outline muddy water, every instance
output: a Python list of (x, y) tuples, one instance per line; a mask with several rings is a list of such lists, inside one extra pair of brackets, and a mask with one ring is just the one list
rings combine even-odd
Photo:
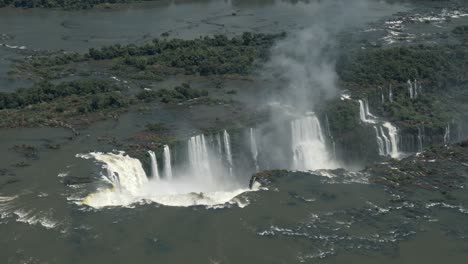
[[(147, 122), (164, 122), (179, 128), (182, 135), (213, 126), (215, 120), (231, 116), (234, 110), (225, 105), (163, 108), (156, 105), (147, 111), (124, 114), (119, 120), (111, 120), (90, 126), (74, 139), (70, 141), (71, 132), (63, 129), (12, 129), (0, 131), (0, 184), (0, 263), (292, 263), (341, 263), (345, 262), (368, 263), (402, 263), (433, 262), (463, 263), (468, 254), (466, 250), (468, 231), (466, 224), (468, 203), (464, 192), (457, 193), (457, 204), (429, 206), (432, 200), (441, 199), (437, 194), (423, 193), (412, 199), (398, 200), (396, 194), (364, 182), (358, 183), (337, 176), (337, 181), (330, 181), (322, 176), (314, 175), (288, 177), (265, 190), (243, 195), (251, 204), (244, 208), (207, 209), (203, 207), (181, 208), (164, 207), (154, 204), (136, 205), (131, 208), (114, 208), (95, 210), (75, 203), (99, 185), (101, 167), (91, 161), (76, 158), (75, 154), (93, 151), (111, 151), (113, 147), (97, 140), (101, 137), (115, 137), (122, 140), (142, 131)], [(10, 34), (12, 38), (1, 41), (11, 46), (26, 46), (26, 51), (0, 46), (0, 89), (10, 91), (24, 84), (5, 78), (12, 60), (27, 55), (29, 50), (63, 49), (70, 51), (83, 51), (89, 48), (114, 43), (143, 42), (169, 31), (170, 37), (192, 38), (200, 35), (219, 33), (234, 34), (245, 31), (272, 32), (297, 29), (309, 25), (314, 13), (314, 3), (292, 3), (285, 1), (162, 1), (154, 3), (81, 11), (0, 9), (0, 34)], [(370, 21), (406, 9), (399, 5), (391, 6), (375, 0), (370, 16), (365, 19)], [(36, 156), (28, 157), (11, 149), (20, 143), (35, 146), (38, 152)], [(71, 186), (64, 184), (69, 176), (92, 178), (92, 182)], [(48, 145), (60, 144), (60, 149), (50, 149)]]
[[(80, 11), (41, 10), (0, 9), (0, 36), (8, 36), (0, 39), (0, 44), (6, 44), (12, 47), (24, 47), (25, 50), (0, 46), (0, 90), (10, 91), (26, 85), (22, 82), (8, 80), (7, 75), (12, 59), (20, 58), (32, 50), (46, 50), (85, 51), (92, 47), (97, 47), (117, 43), (141, 43), (160, 37), (162, 33), (169, 33), (169, 37), (182, 38), (193, 38), (209, 34), (221, 34), (234, 35), (245, 31), (262, 32), (276, 32), (289, 31), (310, 25), (317, 14), (316, 3), (292, 3), (288, 1), (250, 1), (246, 0), (236, 1), (206, 1), (159, 1), (127, 6), (115, 6), (111, 9), (100, 8)], [(406, 9), (400, 5), (391, 5), (378, 1), (372, 1), (370, 8), (372, 12), (367, 13), (363, 21), (370, 21)]]

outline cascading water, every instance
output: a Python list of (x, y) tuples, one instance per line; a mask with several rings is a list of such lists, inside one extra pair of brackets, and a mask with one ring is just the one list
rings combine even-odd
[(151, 166), (151, 177), (157, 180), (159, 180), (160, 179), (158, 167), (156, 156), (154, 152), (152, 151), (148, 151), (149, 156), (150, 154)]
[(409, 93), (410, 99), (414, 99), (415, 98), (414, 89), (411, 81), (409, 79), (407, 82), (407, 85)]
[(331, 158), (327, 150), (326, 143), (323, 137), (323, 135), (319, 120), (315, 115), (312, 115), (291, 121), (292, 139), (293, 165), (293, 169), (300, 170), (332, 169), (337, 167), (336, 163)]
[(423, 150), (423, 128), (422, 130), (419, 126), (418, 128), (418, 137), (417, 135), (418, 143), (418, 152), (422, 152)]
[(385, 150), (385, 156), (388, 156), (390, 154), (391, 148), (391, 143), (387, 136), (386, 136), (384, 131), (382, 127), (380, 127), (380, 134), (382, 137), (384, 142)]
[(172, 174), (171, 156), (170, 149), (168, 145), (164, 145), (163, 149), (164, 167), (164, 175), (166, 180), (171, 180), (172, 178), (173, 172)]
[(389, 102), (392, 103), (393, 103), (393, 93), (392, 88), (393, 87), (389, 86)]
[(223, 133), (223, 138), (224, 146), (226, 157), (229, 167), (229, 171), (232, 176), (233, 165), (233, 161), (232, 157), (230, 140), (230, 136), (226, 130), (224, 130)]
[(389, 134), (389, 138), (391, 146), (389, 153), (389, 155), (393, 158), (399, 158), (400, 156), (400, 154), (398, 148), (398, 132), (395, 126), (388, 122), (384, 122), (383, 125), (386, 129), (387, 128)]
[(381, 95), (381, 104), (383, 105), (385, 103), (385, 99), (383, 89), (384, 88), (380, 87)]
[(376, 117), (370, 113), (368, 104), (367, 100), (358, 100), (360, 107), (360, 118), (362, 122), (367, 123), (373, 124), (377, 122), (374, 120)]
[(379, 132), (378, 128), (376, 126), (372, 127), (374, 128), (376, 135), (377, 142), (379, 150), (379, 155), (384, 156), (386, 155), (384, 143), (384, 141), (380, 135)]
[(446, 144), (450, 143), (450, 124), (448, 123), (445, 129), (444, 138), (444, 144)]
[[(379, 155), (384, 156), (390, 156), (393, 158), (398, 158), (401, 156), (398, 149), (398, 132), (395, 126), (388, 122), (383, 122), (378, 120), (377, 117), (370, 113), (370, 112), (367, 100), (358, 100), (360, 108), (360, 118), (363, 123), (374, 124), (378, 124), (379, 129), (374, 125), (374, 129), (376, 134), (376, 138), (379, 149)], [(383, 126), (388, 132), (388, 138), (383, 128)]]
[(414, 99), (418, 98), (419, 94), (422, 93), (422, 88), (421, 84), (418, 83), (417, 79), (414, 79), (414, 83), (411, 82), (411, 80), (408, 80), (407, 83), (410, 99)]
[(221, 137), (219, 133), (217, 134), (216, 135), (217, 146), (219, 157), (222, 158), (222, 148)]
[(253, 159), (256, 171), (257, 172), (259, 172), (258, 157), (258, 149), (256, 141), (255, 132), (256, 131), (252, 128), (250, 128), (250, 142), (252, 158)]
[[(148, 178), (144, 171), (141, 163), (138, 159), (132, 158), (122, 152), (118, 154), (110, 153), (92, 153), (85, 155), (76, 155), (79, 157), (88, 159), (92, 158), (104, 164), (105, 172), (103, 176), (105, 180), (113, 185), (113, 189), (100, 189), (96, 192), (87, 196), (81, 203), (97, 208), (108, 206), (123, 206), (143, 201), (151, 201), (170, 206), (181, 206), (204, 205), (208, 206), (221, 205), (227, 203), (235, 203), (242, 207), (246, 205), (246, 201), (235, 197), (244, 192), (251, 191), (246, 183), (241, 186), (234, 177), (227, 177), (228, 173), (222, 162), (214, 156), (203, 135), (199, 135), (190, 138), (187, 143), (188, 155), (188, 164), (180, 164), (181, 167), (174, 171), (178, 174), (173, 177), (169, 173), (173, 173), (172, 166), (167, 164), (170, 160), (170, 150), (168, 146), (164, 147), (165, 176), (163, 180), (158, 177)], [(157, 171), (157, 164), (154, 152), (149, 152), (152, 160), (152, 171)], [(259, 185), (255, 185), (253, 190), (257, 189)]]
[(79, 157), (87, 159), (94, 158), (96, 161), (104, 163), (104, 168), (106, 168), (106, 174), (102, 175), (106, 181), (112, 184), (116, 192), (124, 193), (136, 196), (140, 194), (139, 190), (148, 184), (148, 179), (140, 161), (137, 159), (133, 159), (122, 153), (117, 154), (111, 153), (100, 153), (94, 152), (87, 155), (79, 155)]
[(206, 143), (205, 136), (203, 135), (199, 135), (190, 138), (188, 142), (188, 148), (189, 160), (192, 172), (198, 177), (204, 178), (211, 181), (212, 177), (212, 173), (208, 150)]

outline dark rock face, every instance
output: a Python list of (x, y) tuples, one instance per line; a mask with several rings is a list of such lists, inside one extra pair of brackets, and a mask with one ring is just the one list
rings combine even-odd
[(375, 183), (379, 183), (396, 188), (414, 186), (430, 190), (437, 190), (444, 194), (455, 189), (463, 188), (465, 182), (468, 177), (468, 140), (460, 143), (446, 146), (432, 146), (425, 151), (418, 155), (408, 157), (400, 161), (394, 160), (384, 163), (372, 165), (365, 170), (371, 175), (371, 181)]

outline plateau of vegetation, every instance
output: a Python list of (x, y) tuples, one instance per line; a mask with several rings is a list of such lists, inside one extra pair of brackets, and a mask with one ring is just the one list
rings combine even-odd
[(155, 39), (151, 42), (138, 46), (133, 44), (127, 45), (116, 44), (98, 49), (91, 48), (88, 53), (84, 54), (75, 53), (40, 56), (32, 56), (16, 67), (12, 74), (20, 76), (31, 72), (43, 79), (58, 79), (78, 72), (82, 63), (90, 63), (100, 61), (106, 62), (110, 71), (120, 76), (138, 79), (160, 80), (165, 76), (178, 73), (195, 74), (204, 76), (232, 74), (245, 75), (251, 73), (255, 66), (255, 62), (267, 60), (269, 54), (269, 50), (276, 40), (285, 36), (285, 34), (266, 34), (245, 32), (241, 35), (231, 38), (221, 35), (201, 37), (193, 40), (171, 39)]

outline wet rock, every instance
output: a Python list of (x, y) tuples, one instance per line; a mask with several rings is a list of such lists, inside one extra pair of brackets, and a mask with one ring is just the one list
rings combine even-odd
[(11, 150), (24, 156), (24, 157), (34, 159), (38, 158), (38, 149), (34, 146), (25, 144), (21, 144), (19, 145), (14, 145), (14, 146)]
[(249, 184), (249, 188), (252, 188), (253, 184), (256, 182), (260, 183), (263, 186), (267, 186), (274, 182), (275, 178), (286, 176), (289, 172), (286, 170), (267, 170), (269, 171), (264, 171), (254, 174), (251, 178)]
[(72, 185), (76, 185), (83, 184), (92, 183), (93, 181), (94, 180), (90, 177), (84, 177), (72, 176), (68, 176), (64, 179), (63, 183), (68, 186)]
[(364, 170), (371, 175), (371, 182), (382, 184), (395, 188), (399, 188), (412, 186), (428, 190), (438, 190), (444, 195), (449, 195), (449, 192), (456, 189), (463, 188), (468, 177), (468, 144), (466, 140), (462, 143), (445, 146), (434, 146), (423, 152), (417, 155), (411, 156), (401, 160), (392, 160), (388, 162), (373, 165)]

